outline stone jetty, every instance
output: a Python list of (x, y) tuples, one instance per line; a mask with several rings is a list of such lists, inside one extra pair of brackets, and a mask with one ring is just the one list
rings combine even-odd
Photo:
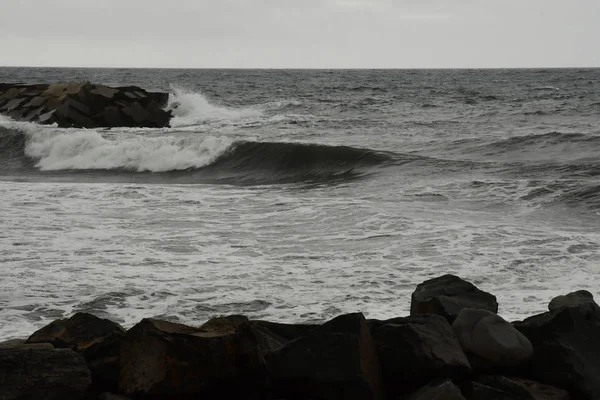
[(168, 127), (172, 116), (171, 112), (164, 109), (168, 101), (169, 93), (149, 92), (136, 86), (118, 87), (112, 87), (101, 85), (96, 85), (89, 82), (75, 83), (25, 84), (0, 83), (0, 113), (8, 116), (16, 120), (32, 122), (43, 124), (56, 124), (60, 127), (93, 128), (112, 127)]
[(0, 343), (0, 399), (141, 399), (354, 400), (495, 400), (600, 400), (600, 309), (589, 292), (581, 291), (557, 297), (550, 303), (549, 311), (518, 322), (508, 322), (498, 315), (496, 297), (455, 276), (446, 275), (420, 283), (412, 297), (411, 315), (387, 320), (366, 319), (362, 313), (345, 314), (319, 325), (277, 323), (250, 319), (240, 315), (218, 316), (199, 326), (191, 326), (155, 319), (144, 319), (128, 330), (110, 320), (83, 313), (52, 322), (25, 339)]

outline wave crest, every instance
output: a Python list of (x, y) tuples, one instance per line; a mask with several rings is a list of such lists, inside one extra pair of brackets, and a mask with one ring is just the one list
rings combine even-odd
[(42, 132), (36, 133), (30, 137), (25, 147), (25, 154), (38, 161), (36, 166), (42, 170), (63, 170), (122, 169), (140, 172), (144, 171), (159, 172), (200, 168), (210, 164), (230, 147), (232, 141), (225, 137), (175, 137), (171, 136), (157, 137), (134, 136), (126, 138), (113, 139), (104, 137), (96, 131), (90, 130), (56, 134), (49, 134)]

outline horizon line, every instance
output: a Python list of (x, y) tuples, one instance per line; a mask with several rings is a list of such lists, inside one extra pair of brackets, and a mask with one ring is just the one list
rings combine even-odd
[(600, 66), (543, 66), (521, 67), (159, 67), (137, 66), (63, 66), (50, 65), (46, 66), (32, 65), (0, 65), (0, 68), (36, 68), (40, 69), (47, 68), (78, 69), (148, 69), (181, 70), (338, 70), (342, 71), (357, 70), (529, 70), (552, 69), (600, 69)]

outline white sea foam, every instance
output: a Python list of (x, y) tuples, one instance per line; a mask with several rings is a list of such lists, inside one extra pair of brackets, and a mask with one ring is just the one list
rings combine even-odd
[(172, 136), (152, 137), (136, 136), (108, 138), (93, 130), (77, 130), (73, 132), (60, 133), (37, 131), (30, 136), (25, 151), (27, 155), (37, 160), (37, 166), (43, 170), (86, 169), (112, 169), (121, 168), (129, 170), (159, 172), (203, 167), (211, 163), (231, 146), (232, 140), (226, 137), (215, 137), (211, 136), (203, 137), (194, 136), (190, 137)]
[(182, 88), (173, 87), (173, 92), (170, 97), (168, 107), (166, 108), (173, 110), (174, 116), (171, 121), (171, 127), (182, 127), (202, 124), (213, 121), (238, 121), (253, 118), (261, 117), (263, 113), (261, 109), (251, 107), (247, 108), (238, 108), (226, 107), (213, 104), (202, 93), (190, 91)]

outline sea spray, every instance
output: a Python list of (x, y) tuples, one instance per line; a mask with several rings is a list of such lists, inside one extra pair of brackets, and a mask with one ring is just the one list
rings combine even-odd
[(204, 94), (173, 86), (171, 95), (169, 100), (168, 109), (172, 109), (173, 115), (171, 122), (171, 127), (183, 127), (203, 124), (207, 122), (225, 120), (232, 121), (261, 117), (263, 114), (262, 110), (255, 108), (233, 108), (212, 104)]

